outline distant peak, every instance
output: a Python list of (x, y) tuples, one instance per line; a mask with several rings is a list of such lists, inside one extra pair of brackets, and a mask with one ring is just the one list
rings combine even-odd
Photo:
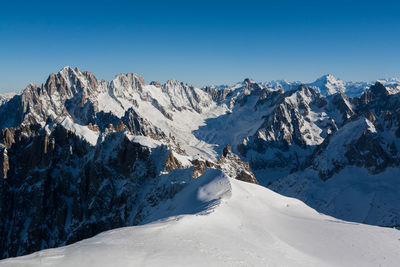
[(62, 68), (59, 72), (59, 73), (66, 72), (70, 72), (74, 71), (72, 67), (68, 66), (66, 66)]
[(370, 92), (374, 93), (376, 95), (388, 95), (389, 93), (385, 86), (380, 82), (378, 81), (376, 81), (376, 83), (370, 87)]
[(255, 83), (254, 80), (253, 80), (249, 78), (245, 78), (244, 81), (244, 83), (248, 84), (253, 83)]
[(122, 73), (117, 75), (116, 75), (112, 82), (113, 82), (114, 85), (121, 85), (128, 86), (128, 84), (141, 84), (143, 87), (145, 84), (144, 78), (140, 75), (135, 73)]
[(64, 66), (61, 70), (61, 71), (64, 70), (72, 70), (72, 68), (71, 67), (67, 65), (68, 66)]
[(180, 83), (179, 81), (175, 79), (172, 79), (168, 80), (165, 84), (165, 85), (170, 86), (177, 86), (181, 85), (181, 81)]
[(322, 76), (315, 81), (334, 81), (339, 80), (332, 74), (326, 74)]
[(158, 88), (161, 88), (161, 83), (157, 81), (152, 81), (151, 80), (150, 85), (152, 85)]
[(77, 76), (82, 74), (78, 67), (73, 68), (69, 66), (66, 66), (62, 68), (57, 74), (58, 74), (65, 77), (71, 75), (71, 74)]
[(394, 83), (399, 84), (400, 82), (400, 78), (392, 77), (388, 78), (383, 78), (376, 80), (379, 82), (383, 84)]

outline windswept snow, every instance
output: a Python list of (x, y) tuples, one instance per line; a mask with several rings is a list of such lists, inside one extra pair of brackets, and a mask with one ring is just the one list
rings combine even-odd
[(0, 262), (0, 266), (153, 266), (396, 266), (400, 260), (400, 234), (398, 230), (345, 222), (318, 213), (298, 200), (282, 196), (262, 187), (227, 178), (223, 173), (217, 170), (210, 169), (197, 179), (193, 180), (179, 193), (172, 199), (163, 204), (155, 214), (163, 214), (166, 218), (145, 225), (112, 230), (69, 246), (41, 251), (27, 256), (7, 259)]

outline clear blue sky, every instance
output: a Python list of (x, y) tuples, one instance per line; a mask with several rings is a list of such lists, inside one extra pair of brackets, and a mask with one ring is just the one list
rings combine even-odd
[(99, 78), (109, 80), (120, 72), (134, 72), (143, 75), (146, 81), (157, 80), (162, 82), (173, 78), (199, 86), (207, 84), (229, 84), (250, 77), (258, 81), (277, 79), (300, 80), (307, 82), (329, 72), (345, 80), (372, 80), (383, 77), (400, 76), (400, 3), (396, 1), (301, 1), (250, 1), (207, 1), (150, 1), (20, 1), (0, 1), (0, 92), (21, 90), (30, 82), (43, 83), (50, 72), (55, 72), (67, 65), (91, 71)]

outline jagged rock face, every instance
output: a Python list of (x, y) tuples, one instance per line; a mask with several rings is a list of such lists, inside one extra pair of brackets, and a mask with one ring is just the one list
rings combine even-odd
[(250, 163), (254, 169), (262, 169), (274, 167), (288, 167), (293, 170), (298, 169), (305, 160), (312, 152), (315, 147), (322, 143), (325, 137), (336, 130), (337, 128), (333, 120), (329, 116), (317, 113), (318, 110), (327, 108), (327, 101), (312, 89), (303, 85), (296, 90), (287, 92), (275, 92), (258, 101), (256, 105), (256, 109), (261, 111), (266, 110), (263, 116), (264, 121), (254, 134), (243, 141), (238, 147), (241, 154), (249, 159)]
[(243, 162), (237, 155), (232, 152), (229, 143), (223, 150), (223, 152), (218, 162), (214, 163), (207, 160), (201, 159), (196, 159), (192, 161), (194, 167), (193, 172), (193, 177), (197, 178), (199, 176), (204, 172), (206, 168), (215, 168), (223, 171), (230, 178), (239, 180), (251, 183), (258, 184), (258, 182), (251, 169), (249, 164), (247, 162)]
[(248, 163), (243, 161), (236, 155), (231, 151), (231, 148), (228, 144), (224, 149), (220, 159), (217, 163), (218, 168), (220, 169), (229, 176), (238, 180), (239, 180), (251, 183), (258, 184), (258, 182), (251, 169)]
[(328, 110), (333, 114), (337, 111), (338, 115), (334, 117), (336, 125), (340, 126), (346, 123), (351, 117), (355, 115), (352, 105), (349, 98), (345, 94), (341, 92), (342, 93), (335, 94), (330, 97), (329, 101), (331, 106)]
[(187, 85), (179, 82), (175, 80), (170, 80), (161, 87), (162, 91), (167, 94), (170, 98), (170, 102), (172, 107), (180, 111), (189, 107), (199, 113), (201, 113), (205, 107), (209, 106), (209, 95), (200, 90), (197, 89), (192, 86)]
[[(303, 170), (324, 159), (315, 159), (326, 148), (331, 136), (346, 129), (346, 125), (361, 117), (367, 118), (377, 130), (378, 134), (362, 135), (362, 139), (350, 146), (343, 147), (345, 162), (338, 165), (337, 171), (348, 165), (364, 166), (373, 173), (386, 168), (385, 166), (397, 166), (396, 156), (391, 156), (390, 151), (398, 151), (399, 144), (396, 140), (396, 133), (400, 134), (398, 127), (396, 114), (400, 106), (399, 96), (396, 90), (387, 88), (379, 83), (375, 84), (360, 97), (352, 99), (345, 95), (344, 90), (337, 90), (325, 98), (315, 89), (305, 85), (300, 85), (297, 89), (289, 91), (273, 90), (263, 87), (247, 78), (243, 83), (232, 88), (223, 103), (229, 107), (229, 116), (214, 119), (209, 124), (215, 128), (205, 127), (201, 128), (196, 132), (197, 136), (209, 142), (217, 142), (221, 146), (228, 142), (232, 143), (234, 151), (239, 153), (242, 158), (249, 162), (253, 170), (262, 171), (265, 177), (273, 168), (272, 176), (266, 180), (270, 181), (274, 179), (273, 173), (289, 173)], [(321, 178), (328, 179), (335, 171), (320, 171)], [(231, 134), (220, 130), (221, 126), (233, 132)], [(326, 76), (324, 81), (335, 80), (330, 76)], [(219, 134), (224, 138), (214, 138)], [(337, 85), (344, 85), (339, 80)], [(387, 139), (390, 135), (389, 141), (381, 141)], [(385, 161), (384, 166), (379, 161)], [(253, 122), (246, 124), (245, 121)]]
[(381, 171), (394, 162), (390, 155), (382, 146), (377, 130), (372, 122), (365, 118), (362, 117), (354, 121), (347, 123), (341, 130), (325, 139), (324, 143), (316, 150), (313, 156), (312, 165), (314, 169), (319, 171), (320, 176), (324, 179), (327, 179), (342, 169), (346, 166), (351, 165), (367, 168), (371, 173), (376, 173)]
[(16, 127), (22, 123), (45, 125), (46, 121), (53, 120), (59, 116), (70, 115), (75, 121), (84, 125), (96, 123), (98, 112), (110, 113), (120, 119), (129, 108), (138, 109), (139, 105), (149, 103), (153, 106), (168, 119), (174, 119), (170, 111), (175, 109), (180, 111), (189, 108), (194, 111), (200, 113), (209, 106), (212, 101), (210, 95), (201, 90), (177, 81), (171, 80), (162, 85), (155, 83), (146, 86), (143, 78), (136, 74), (119, 74), (110, 82), (98, 82), (94, 75), (88, 71), (82, 72), (78, 69), (73, 69), (66, 67), (56, 74), (51, 74), (45, 84), (39, 86), (31, 84), (23, 91), (22, 95), (18, 95), (0, 106), (0, 128)]
[[(35, 135), (28, 136), (25, 132), (17, 132), (13, 138), (19, 141), (13, 143), (8, 149), (3, 148), (1, 160), (3, 176), (0, 185), (1, 194), (0, 211), (2, 215), (0, 223), (1, 240), (0, 249), (2, 258), (26, 254), (38, 250), (72, 243), (112, 228), (138, 224), (147, 217), (145, 206), (154, 205), (174, 195), (180, 189), (175, 186), (158, 188), (158, 177), (166, 165), (170, 151), (163, 146), (152, 149), (128, 139), (125, 133), (116, 132), (107, 134), (102, 142), (96, 146), (92, 146), (60, 125), (56, 125), (50, 134), (41, 128)], [(172, 170), (176, 166), (167, 166)]]
[(207, 167), (208, 168), (217, 168), (217, 165), (214, 163), (210, 161), (201, 159), (196, 159), (192, 161), (193, 167), (194, 165), (193, 172), (193, 177), (196, 178), (203, 174)]
[(157, 81), (154, 81), (150, 82), (150, 85), (152, 85), (158, 88), (161, 88), (161, 83)]
[(10, 168), (10, 166), (9, 162), (7, 149), (4, 147), (0, 149), (0, 178), (7, 179), (8, 177), (8, 172)]
[(87, 72), (82, 73), (77, 69), (65, 68), (57, 74), (51, 74), (44, 85), (39, 86), (31, 84), (25, 89), (22, 95), (21, 103), (23, 115), (23, 122), (30, 124), (30, 123), (41, 124), (49, 118), (53, 119), (65, 113), (69, 113), (85, 123), (95, 111), (92, 103), (88, 99), (92, 96), (98, 94), (97, 89), (98, 83), (95, 77), (91, 73)]
[(219, 103), (223, 102), (231, 91), (229, 88), (219, 88), (207, 86), (201, 89), (203, 90), (209, 94), (211, 96), (212, 100), (218, 103)]

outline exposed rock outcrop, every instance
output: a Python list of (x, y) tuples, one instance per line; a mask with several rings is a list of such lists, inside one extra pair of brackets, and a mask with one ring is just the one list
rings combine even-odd
[(238, 180), (244, 181), (246, 182), (258, 184), (258, 182), (256, 178), (252, 172), (250, 166), (247, 162), (243, 162), (236, 154), (232, 153), (231, 148), (228, 144), (223, 150), (223, 152), (217, 164), (217, 168), (221, 169), (225, 173), (229, 176)]

